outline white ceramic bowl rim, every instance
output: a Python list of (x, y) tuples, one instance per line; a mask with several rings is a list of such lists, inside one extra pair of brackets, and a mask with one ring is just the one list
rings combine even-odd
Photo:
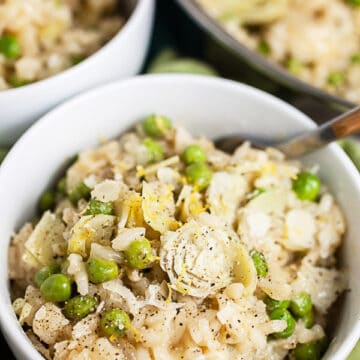
[[(54, 109), (44, 116), (29, 129), (17, 142), (7, 156), (0, 168), (0, 185), (3, 177), (11, 163), (16, 159), (16, 155), (18, 151), (22, 151), (27, 147), (27, 142), (39, 132), (48, 127), (52, 120), (52, 117), (58, 113), (76, 107), (79, 102), (90, 101), (95, 100), (100, 93), (111, 91), (120, 91), (125, 89), (130, 85), (142, 84), (144, 82), (150, 82), (154, 81), (158, 83), (172, 84), (189, 82), (219, 89), (226, 89), (248, 94), (261, 99), (263, 103), (271, 104), (272, 107), (282, 110), (290, 116), (302, 121), (308, 128), (312, 128), (316, 127), (315, 123), (304, 114), (290, 105), (271, 95), (255, 88), (229, 80), (195, 75), (143, 75), (109, 84), (86, 92), (77, 96)], [(0, 324), (5, 338), (11, 339), (12, 343), (31, 359), (38, 360), (44, 359), (31, 344), (25, 334), (14, 320), (14, 314), (9, 299), (10, 299), (8, 286), (4, 284), (4, 279), (0, 279), (0, 320)], [(358, 193), (360, 193), (360, 176), (356, 168), (342, 150), (335, 143), (330, 145), (331, 153), (339, 159), (344, 165), (349, 177), (356, 179), (356, 188)], [(360, 318), (353, 327), (348, 337), (337, 349), (336, 354), (336, 359), (341, 359), (350, 353), (360, 336)], [(115, 137), (120, 134), (114, 134)]]
[(114, 42), (116, 42), (121, 38), (126, 36), (126, 35), (137, 21), (137, 20), (141, 15), (146, 5), (146, 0), (137, 0), (135, 7), (132, 11), (130, 15), (123, 25), (115, 35), (100, 48), (88, 57), (78, 64), (72, 66), (62, 71), (51, 76), (20, 87), (10, 88), (9, 89), (0, 91), (0, 98), (2, 95), (15, 94), (21, 94), (23, 92), (29, 91), (29, 93), (36, 90), (39, 87), (48, 86), (52, 86), (51, 81), (58, 81), (62, 77), (64, 77), (63, 81), (65, 82), (66, 78), (72, 75), (76, 76), (77, 71), (81, 68), (88, 65), (94, 61), (96, 61), (97, 57), (101, 56), (103, 52), (107, 51), (109, 47), (112, 47)]

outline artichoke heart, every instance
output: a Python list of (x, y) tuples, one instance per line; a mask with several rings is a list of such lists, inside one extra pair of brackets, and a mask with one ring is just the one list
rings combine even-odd
[(30, 265), (48, 265), (53, 263), (55, 254), (54, 250), (64, 248), (66, 253), (66, 242), (63, 236), (63, 234), (65, 227), (60, 218), (48, 211), (43, 214), (41, 219), (28, 239), (25, 243), (25, 251), (22, 259)]
[(233, 282), (242, 282), (246, 290), (249, 286), (252, 292), (256, 286), (256, 272), (252, 262), (236, 233), (225, 226), (219, 226), (217, 218), (205, 213), (199, 216), (197, 220), (191, 220), (176, 231), (168, 231), (161, 237), (160, 266), (168, 274), (172, 288), (181, 293), (203, 298), (218, 291)]

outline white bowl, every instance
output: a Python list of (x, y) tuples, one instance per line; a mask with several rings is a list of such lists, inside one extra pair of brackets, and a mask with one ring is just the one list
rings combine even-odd
[[(3, 250), (0, 254), (0, 317), (2, 330), (18, 359), (41, 359), (20, 327), (11, 307), (7, 274), (7, 249), (12, 232), (34, 216), (39, 196), (57, 177), (65, 161), (81, 150), (97, 144), (99, 137), (111, 138), (117, 136), (148, 114), (154, 112), (166, 114), (176, 122), (183, 124), (194, 133), (214, 137), (239, 131), (270, 137), (285, 136), (313, 128), (314, 124), (308, 117), (281, 101), (258, 90), (229, 81), (197, 76), (158, 75), (140, 77), (108, 85), (75, 98), (46, 115), (29, 130), (16, 144), (0, 168), (0, 237)], [(342, 253), (343, 262), (349, 270), (351, 292), (347, 293), (345, 303), (341, 311), (341, 319), (325, 359), (344, 360), (360, 336), (360, 272), (359, 268), (360, 248), (360, 223), (358, 218), (360, 211), (360, 176), (353, 165), (336, 145), (332, 145), (307, 157), (304, 161), (319, 164), (321, 177), (335, 195), (343, 209), (349, 226)]]
[(149, 44), (154, 14), (155, 0), (135, 0), (136, 6), (126, 23), (108, 43), (83, 62), (71, 68), (51, 77), (23, 87), (0, 91), (0, 146), (12, 144), (24, 131), (33, 122), (55, 105), (72, 96), (92, 87), (112, 81), (135, 75), (141, 70)]

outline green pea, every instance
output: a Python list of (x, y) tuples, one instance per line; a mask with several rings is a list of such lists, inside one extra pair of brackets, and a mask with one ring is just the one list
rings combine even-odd
[(27, 85), (31, 83), (30, 81), (19, 78), (16, 74), (11, 74), (7, 80), (10, 85), (14, 87), (19, 87)]
[(309, 329), (313, 327), (315, 323), (315, 316), (313, 311), (308, 312), (308, 313), (301, 317), (302, 321), (303, 321), (306, 328)]
[(185, 171), (185, 173), (187, 181), (197, 187), (199, 191), (206, 189), (209, 185), (211, 181), (212, 177), (212, 172), (208, 166), (204, 163), (195, 163), (188, 165)]
[(261, 39), (258, 44), (257, 49), (260, 54), (264, 56), (269, 56), (271, 53), (271, 48), (267, 41), (263, 39)]
[(84, 182), (80, 182), (71, 190), (69, 194), (69, 198), (73, 205), (76, 205), (79, 200), (82, 199), (88, 200), (90, 197), (91, 190)]
[(81, 54), (75, 54), (71, 56), (71, 63), (73, 66), (78, 64), (82, 62), (82, 61), (86, 59), (86, 56)]
[(109, 261), (98, 258), (90, 258), (87, 263), (86, 266), (89, 279), (92, 283), (100, 283), (108, 281), (115, 279), (118, 275), (118, 267), (115, 261)]
[(84, 214), (87, 215), (95, 215), (100, 214), (109, 215), (113, 215), (113, 204), (110, 202), (103, 202), (93, 199), (89, 201), (86, 211)]
[(54, 208), (55, 204), (55, 195), (56, 195), (54, 191), (47, 191), (40, 197), (39, 206), (40, 211), (43, 212), (48, 211), (46, 210), (51, 210)]
[(320, 189), (321, 184), (319, 178), (315, 175), (311, 173), (307, 172), (301, 172), (293, 182), (293, 190), (297, 195), (298, 199), (304, 200), (315, 201), (318, 196)]
[(0, 53), (2, 53), (6, 58), (11, 59), (15, 59), (19, 57), (21, 53), (21, 50), (20, 45), (18, 41), (15, 36), (9, 35), (5, 35), (0, 37)]
[(205, 162), (206, 160), (206, 155), (204, 151), (199, 145), (194, 144), (186, 147), (183, 153), (183, 158), (184, 162), (188, 165), (194, 163), (201, 162)]
[(264, 301), (267, 306), (267, 311), (270, 313), (274, 311), (276, 309), (286, 309), (290, 306), (290, 302), (289, 300), (285, 300), (281, 301), (275, 300), (269, 297), (265, 297)]
[(57, 189), (58, 193), (59, 193), (65, 196), (67, 195), (67, 184), (66, 177), (64, 177), (60, 179), (57, 184)]
[(295, 359), (296, 360), (319, 360), (321, 356), (320, 355), (320, 351), (319, 344), (317, 343), (308, 343), (304, 344), (297, 344), (297, 345), (293, 352)]
[(263, 278), (267, 276), (268, 272), (268, 265), (266, 261), (265, 257), (262, 253), (255, 250), (251, 250), (250, 253), (250, 255), (253, 261), (258, 276)]
[(335, 87), (338, 87), (344, 84), (345, 80), (345, 77), (343, 73), (339, 71), (335, 71), (330, 73), (327, 79), (328, 84)]
[(347, 0), (347, 2), (351, 5), (356, 6), (360, 6), (360, 0)]
[(146, 147), (149, 157), (149, 163), (155, 163), (161, 161), (164, 157), (164, 150), (162, 145), (155, 141), (149, 138), (143, 140), (142, 144)]
[(309, 294), (305, 292), (301, 292), (300, 294), (296, 296), (292, 301), (291, 299), (290, 308), (291, 311), (295, 316), (300, 317), (304, 316), (313, 310), (312, 309), (312, 303), (311, 298)]
[(56, 302), (60, 302), (65, 301), (69, 299), (71, 295), (71, 283), (68, 277), (63, 274), (53, 274), (43, 281), (40, 288), (41, 293), (43, 298), (47, 301)]
[(320, 355), (323, 355), (326, 351), (329, 345), (329, 340), (326, 335), (325, 336), (316, 342), (316, 343), (319, 347), (320, 353)]
[[(360, 64), (360, 53), (356, 53), (352, 55), (350, 61), (351, 59), (351, 63), (354, 64)], [(360, 0), (359, 1), (360, 3)]]
[(273, 320), (283, 320), (287, 323), (287, 327), (282, 331), (271, 334), (271, 336), (277, 339), (283, 338), (287, 338), (292, 335), (295, 329), (296, 323), (296, 321), (288, 310), (282, 308), (278, 308), (278, 309), (273, 310), (270, 315), (270, 319)]
[(108, 337), (123, 337), (126, 331), (131, 325), (131, 321), (127, 313), (120, 309), (113, 309), (104, 313), (101, 319), (100, 324), (101, 331)]
[(136, 269), (140, 269), (141, 270), (150, 267), (154, 259), (150, 242), (146, 238), (142, 238), (134, 241), (129, 245), (124, 254), (128, 264), (132, 267)]
[(60, 270), (60, 268), (58, 264), (53, 264), (42, 267), (40, 270), (39, 269), (36, 273), (34, 277), (34, 281), (36, 285), (36, 286), (40, 288), (43, 282), (50, 276), (59, 272)]
[(87, 295), (81, 296), (83, 295), (79, 295), (72, 298), (66, 302), (64, 307), (63, 312), (66, 317), (71, 320), (79, 320), (85, 317), (89, 314), (95, 312), (97, 304), (97, 300), (95, 297)]
[(169, 131), (172, 127), (172, 125), (171, 120), (164, 116), (160, 115), (150, 115), (143, 121), (142, 125), (143, 129), (146, 134), (147, 135), (153, 137), (161, 137)]

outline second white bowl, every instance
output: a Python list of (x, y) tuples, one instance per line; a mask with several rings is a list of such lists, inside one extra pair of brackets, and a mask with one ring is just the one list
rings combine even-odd
[(28, 126), (56, 104), (86, 89), (111, 81), (134, 75), (139, 72), (143, 64), (149, 44), (153, 20), (155, 0), (138, 0), (135, 8), (126, 23), (120, 30), (118, 34), (99, 50), (82, 63), (47, 79), (25, 86), (0, 92), (0, 146), (11, 145)]

